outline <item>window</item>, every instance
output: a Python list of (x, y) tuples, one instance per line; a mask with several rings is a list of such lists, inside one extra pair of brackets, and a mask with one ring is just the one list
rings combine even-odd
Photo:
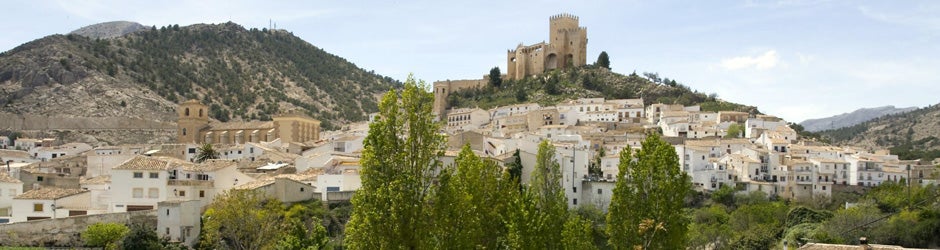
[(573, 205), (577, 205), (578, 204), (578, 200), (579, 199), (575, 198), (573, 200)]
[(184, 191), (178, 191), (178, 196), (180, 197), (184, 197), (186, 196), (186, 192)]
[(197, 174), (197, 179), (200, 180), (209, 180), (209, 176), (205, 174)]
[(573, 193), (577, 193), (577, 187), (572, 187), (573, 189)]
[(155, 172), (150, 172), (149, 174), (149, 178), (154, 179), (160, 178), (159, 177), (159, 173)]
[(37, 176), (37, 182), (41, 182), (45, 179), (44, 178), (43, 176)]
[(34, 203), (34, 212), (43, 212), (44, 210), (44, 204), (40, 203)]
[(303, 188), (302, 186), (300, 189), (300, 192), (304, 192), (305, 190), (304, 186)]
[(205, 192), (204, 190), (200, 190), (199, 193), (199, 197), (201, 198), (205, 197)]
[(133, 188), (133, 198), (143, 198), (143, 189), (141, 188)]
[(183, 136), (187, 135), (187, 131), (186, 128), (182, 128), (182, 134)]
[(826, 186), (822, 186), (822, 190), (826, 191), (824, 190), (826, 190)]
[(141, 172), (134, 172), (133, 174), (133, 178), (143, 178), (143, 173)]
[(148, 191), (148, 198), (159, 198), (159, 189), (155, 188), (149, 188)]
[(602, 189), (597, 189), (597, 194), (602, 194)]
[(168, 209), (166, 209), (166, 215), (169, 216), (170, 210)]

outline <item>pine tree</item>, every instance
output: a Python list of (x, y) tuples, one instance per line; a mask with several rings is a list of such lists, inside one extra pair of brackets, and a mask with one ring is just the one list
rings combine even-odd
[(602, 67), (607, 69), (611, 69), (610, 67), (610, 63), (608, 53), (607, 55), (606, 51), (602, 51), (599, 55), (597, 60), (595, 63), (596, 66)]
[(635, 161), (630, 148), (621, 151), (618, 178), (607, 217), (607, 229), (609, 237), (609, 244), (616, 249), (684, 249), (686, 244), (689, 219), (682, 212), (684, 198), (691, 186), (689, 176), (679, 170), (678, 158), (673, 147), (655, 134), (650, 134), (642, 144), (642, 149), (637, 153)]
[(390, 91), (383, 97), (379, 106), (379, 118), (371, 124), (369, 134), (365, 137), (361, 163), (362, 186), (353, 197), (351, 201), (353, 206), (351, 218), (347, 225), (345, 243), (351, 249), (377, 249), (418, 248), (428, 233), (426, 222), (429, 212), (424, 209), (433, 185), (434, 171), (439, 169), (441, 164), (438, 158), (442, 155), (446, 139), (438, 133), (442, 124), (434, 121), (434, 116), (432, 112), (433, 94), (427, 91), (429, 87), (423, 81), (418, 82), (410, 75), (401, 91)]

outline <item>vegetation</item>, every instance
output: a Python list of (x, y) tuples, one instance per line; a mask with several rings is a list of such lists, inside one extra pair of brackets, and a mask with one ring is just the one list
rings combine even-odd
[(114, 223), (94, 223), (96, 224), (89, 225), (81, 235), (87, 246), (94, 247), (103, 247), (107, 249), (116, 249), (119, 243), (129, 231), (128, 227), (122, 224)]
[(218, 151), (213, 148), (212, 144), (207, 143), (205, 144), (204, 144), (198, 148), (198, 153), (195, 158), (195, 162), (201, 163), (211, 159), (218, 159), (220, 155)]
[(489, 78), (488, 82), (491, 87), (498, 88), (501, 86), (502, 82), (502, 75), (500, 71), (499, 67), (495, 67), (490, 70), (488, 79)]
[(353, 212), (346, 229), (346, 246), (352, 249), (365, 249), (416, 248), (421, 246), (423, 240), (430, 233), (427, 227), (427, 216), (430, 211), (420, 204), (427, 202), (432, 196), (433, 171), (441, 166), (439, 159), (445, 145), (445, 138), (438, 133), (442, 124), (434, 121), (434, 116), (432, 112), (433, 94), (426, 90), (430, 88), (423, 81), (418, 82), (410, 75), (402, 90), (389, 92), (383, 97), (379, 106), (379, 118), (370, 125), (369, 133), (365, 139), (361, 162), (361, 172), (362, 186), (352, 198)]
[(451, 93), (448, 97), (447, 103), (451, 107), (478, 107), (486, 109), (501, 106), (516, 104), (523, 102), (534, 102), (544, 105), (554, 105), (565, 100), (590, 97), (602, 97), (610, 99), (644, 98), (645, 104), (658, 103), (693, 105), (700, 105), (703, 111), (738, 111), (754, 113), (759, 113), (756, 108), (723, 101), (714, 96), (698, 92), (673, 80), (669, 80), (669, 84), (664, 83), (661, 79), (654, 81), (641, 77), (637, 74), (623, 75), (607, 70), (600, 70), (598, 66), (590, 65), (563, 70), (555, 70), (538, 75), (515, 80), (503, 80), (499, 87), (488, 85), (484, 87), (461, 90)]
[(724, 138), (740, 138), (744, 136), (745, 134), (745, 129), (744, 125), (738, 123), (734, 123), (730, 125)]
[(618, 178), (607, 217), (607, 229), (610, 244), (618, 249), (680, 249), (686, 246), (689, 220), (682, 212), (685, 196), (691, 188), (690, 177), (680, 170), (677, 156), (673, 147), (655, 134), (650, 134), (642, 144), (641, 148), (635, 157), (629, 147), (621, 151)]
[(203, 228), (200, 234), (199, 249), (317, 249), (330, 247), (326, 231), (318, 217), (318, 210), (323, 207), (317, 202), (287, 206), (279, 201), (267, 198), (260, 192), (248, 190), (230, 190), (215, 198), (203, 215)]
[(599, 55), (595, 63), (595, 66), (608, 69), (608, 70), (612, 69), (610, 67), (610, 62), (609, 57), (606, 51), (602, 51)]

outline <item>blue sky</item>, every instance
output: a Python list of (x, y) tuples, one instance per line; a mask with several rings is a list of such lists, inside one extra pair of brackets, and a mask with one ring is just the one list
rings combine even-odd
[(403, 80), (411, 71), (418, 78), (428, 81), (479, 78), (495, 65), (505, 70), (505, 52), (520, 43), (531, 44), (548, 40), (548, 16), (564, 12), (580, 16), (581, 25), (588, 28), (588, 61), (593, 62), (601, 51), (609, 52), (614, 72), (656, 72), (705, 93), (717, 93), (722, 99), (757, 106), (764, 112), (797, 122), (807, 119), (835, 115), (861, 108), (889, 105), (922, 107), (940, 102), (940, 2), (934, 1), (666, 1), (361, 1), (86, 1), (63, 0), (59, 1), (28, 1), (5, 3), (7, 10), (0, 18), (0, 51), (5, 51), (21, 44), (50, 34), (65, 33), (83, 26), (106, 21), (125, 20), (158, 26), (177, 24), (235, 22), (247, 27), (267, 28), (270, 20), (312, 44), (345, 58), (368, 70)]

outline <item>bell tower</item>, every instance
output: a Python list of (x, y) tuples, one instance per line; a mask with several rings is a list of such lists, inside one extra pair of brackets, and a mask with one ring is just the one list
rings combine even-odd
[(203, 138), (200, 138), (200, 131), (207, 127), (209, 122), (208, 113), (208, 107), (195, 100), (189, 100), (178, 105), (177, 109), (178, 115), (178, 128), (177, 135), (179, 143), (201, 143)]

